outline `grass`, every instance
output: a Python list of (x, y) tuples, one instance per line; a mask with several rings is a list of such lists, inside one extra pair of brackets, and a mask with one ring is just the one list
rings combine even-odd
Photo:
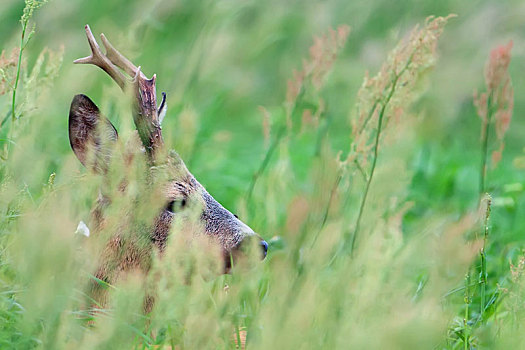
[[(492, 2), (423, 1), (351, 3), (335, 0), (322, 2), (190, 1), (145, 3), (137, 1), (94, 1), (81, 5), (63, 0), (50, 1), (20, 22), (25, 2), (8, 0), (1, 4), (0, 45), (0, 120), (0, 348), (122, 348), (237, 348), (246, 338), (246, 348), (433, 348), (523, 348), (523, 290), (525, 210), (523, 155), (525, 88), (522, 79), (523, 8), (517, 0), (498, 5)], [(130, 183), (141, 188), (141, 165), (126, 170), (117, 163), (106, 180), (86, 172), (71, 153), (67, 133), (67, 112), (73, 95), (88, 94), (117, 127), (124, 142), (133, 131), (129, 105), (117, 87), (96, 68), (72, 65), (72, 61), (89, 53), (82, 29), (87, 22), (96, 34), (103, 32), (149, 76), (156, 72), (158, 89), (167, 93), (169, 109), (162, 128), (166, 144), (179, 152), (194, 175), (219, 202), (243, 219), (271, 244), (266, 261), (249, 261), (228, 275), (216, 274), (217, 264), (197, 242), (188, 248), (183, 233), (175, 228), (165, 256), (153, 260), (150, 275), (131, 274), (122, 284), (106, 286), (112, 302), (94, 315), (86, 286), (97, 264), (96, 253), (107, 237), (85, 237), (73, 234), (80, 220), (87, 222), (100, 186), (114, 192), (124, 170)], [(424, 31), (428, 15), (443, 16), (458, 14), (448, 22), (434, 49), (411, 57), (409, 34), (415, 26)], [(109, 227), (118, 227), (129, 212), (136, 212), (136, 222), (149, 222), (152, 210), (147, 200), (137, 207), (132, 193), (116, 198), (108, 211)], [(514, 42), (508, 73), (512, 85), (493, 84), (485, 80), (493, 49), (510, 49), (509, 40)], [(155, 285), (156, 306), (150, 315), (143, 315), (144, 285)], [(508, 86), (513, 86), (513, 116), (510, 129), (502, 117), (509, 108)], [(30, 42), (21, 33), (36, 27)]]

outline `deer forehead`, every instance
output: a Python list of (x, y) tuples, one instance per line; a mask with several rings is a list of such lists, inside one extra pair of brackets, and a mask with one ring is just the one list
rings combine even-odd
[(168, 183), (165, 190), (166, 197), (169, 199), (186, 198), (197, 195), (200, 196), (202, 195), (203, 187), (196, 180), (192, 175), (188, 173), (189, 174), (178, 179), (171, 179)]

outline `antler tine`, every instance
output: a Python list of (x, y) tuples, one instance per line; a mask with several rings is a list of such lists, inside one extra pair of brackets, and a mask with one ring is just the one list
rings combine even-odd
[(99, 46), (94, 37), (89, 25), (86, 25), (85, 28), (86, 34), (91, 50), (91, 55), (87, 57), (81, 58), (74, 61), (75, 64), (93, 64), (104, 70), (123, 90), (125, 89), (126, 79), (122, 73), (118, 69), (101, 51)]
[[(101, 51), (88, 24), (85, 28), (88, 41), (92, 52), (90, 56), (75, 60), (74, 63), (81, 64), (93, 64), (99, 67), (108, 73), (124, 91), (128, 85), (132, 84), (134, 91), (134, 111), (133, 116), (134, 122), (141, 140), (152, 163), (157, 161), (156, 156), (163, 147), (162, 132), (159, 119), (159, 112), (156, 105), (156, 75), (149, 79), (141, 72), (141, 68), (136, 66), (130, 61), (116, 50), (107, 39), (104, 34), (101, 34), (101, 39), (106, 51), (105, 56)], [(128, 74), (133, 79), (128, 79), (119, 68)], [(161, 107), (165, 104), (162, 102)]]
[(114, 47), (102, 32), (101, 39), (103, 44), (106, 49), (106, 56), (112, 63), (126, 72), (130, 77), (134, 77), (139, 71), (142, 79), (147, 79), (145, 75), (130, 61), (117, 50)]

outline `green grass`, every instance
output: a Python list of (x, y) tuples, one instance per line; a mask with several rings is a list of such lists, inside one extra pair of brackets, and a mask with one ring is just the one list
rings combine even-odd
[[(24, 1), (4, 0), (0, 6), (0, 49), (4, 51), (0, 84), (0, 175), (0, 348), (98, 348), (234, 348), (246, 332), (248, 348), (377, 348), (410, 349), (522, 348), (525, 338), (521, 329), (524, 315), (525, 175), (523, 168), (525, 96), (523, 46), (525, 29), (522, 19), (525, 11), (520, 2), (462, 1), (215, 1), (100, 1), (78, 2), (53, 0), (33, 12), (26, 29), (36, 28), (21, 56), (11, 54), (20, 44)], [(176, 229), (164, 258), (155, 260), (150, 280), (156, 284), (156, 305), (151, 315), (142, 315), (143, 279), (137, 274), (110, 288), (112, 303), (95, 315), (89, 313), (85, 288), (97, 263), (91, 249), (102, 243), (73, 234), (80, 219), (87, 222), (102, 179), (83, 170), (70, 149), (67, 131), (68, 108), (74, 94), (87, 93), (116, 126), (124, 141), (133, 128), (129, 105), (117, 86), (95, 67), (72, 65), (72, 61), (89, 53), (83, 30), (88, 22), (96, 35), (102, 32), (149, 76), (156, 72), (158, 92), (167, 92), (169, 109), (162, 128), (166, 144), (179, 152), (194, 175), (220, 203), (237, 214), (271, 244), (267, 260), (237, 267), (231, 275), (220, 275), (197, 244), (188, 251)], [(444, 16), (453, 13), (458, 17), (450, 19), (437, 45), (437, 60), (406, 80), (385, 104), (381, 136), (376, 138), (377, 119), (367, 127), (377, 152), (362, 153), (360, 171), (353, 162), (339, 163), (352, 157), (352, 126), (369, 100), (358, 94), (365, 76), (374, 77), (402, 38), (429, 15)], [(490, 213), (478, 209), (482, 155), (481, 124), (473, 103), (473, 90), (484, 91), (484, 67), (492, 47), (515, 41), (509, 70), (514, 90), (514, 114), (500, 165), (487, 171), (483, 186), (492, 198)], [(301, 69), (315, 39), (342, 25), (352, 27), (345, 45), (337, 48), (337, 58), (318, 82), (308, 73), (295, 98), (287, 97), (287, 85)], [(115, 225), (129, 204), (124, 197), (109, 213)], [(359, 231), (354, 250), (344, 249)], [(395, 107), (403, 110), (398, 120), (393, 117)], [(487, 150), (498, 146), (492, 135)]]

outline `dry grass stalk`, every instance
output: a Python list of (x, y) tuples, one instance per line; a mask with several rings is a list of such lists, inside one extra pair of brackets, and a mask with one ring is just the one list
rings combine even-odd
[(511, 58), (512, 40), (507, 44), (496, 47), (491, 52), (485, 68), (485, 79), (486, 91), (482, 93), (474, 92), (474, 104), (481, 122), (482, 162), (480, 172), (480, 193), (485, 192), (486, 182), (485, 184), (489, 149), (490, 128), (493, 123), (495, 127), (495, 135), (498, 144), (491, 157), (493, 167), (496, 167), (501, 158), (504, 147), (504, 136), (510, 125), (514, 104), (514, 92), (508, 70)]
[[(423, 28), (416, 26), (406, 40), (401, 40), (390, 54), (378, 73), (375, 77), (371, 78), (366, 74), (364, 81), (358, 93), (357, 109), (357, 118), (352, 120), (352, 138), (351, 149), (346, 160), (346, 164), (354, 164), (365, 176), (366, 184), (354, 230), (349, 247), (353, 252), (369, 190), (376, 166), (380, 144), (381, 132), (389, 123), (398, 121), (405, 109), (411, 105), (415, 96), (415, 88), (423, 73), (434, 65), (438, 40), (448, 20), (452, 15), (445, 17), (428, 17)], [(350, 239), (350, 237), (346, 237), (345, 242), (345, 247)], [(366, 169), (370, 169), (367, 173)]]

